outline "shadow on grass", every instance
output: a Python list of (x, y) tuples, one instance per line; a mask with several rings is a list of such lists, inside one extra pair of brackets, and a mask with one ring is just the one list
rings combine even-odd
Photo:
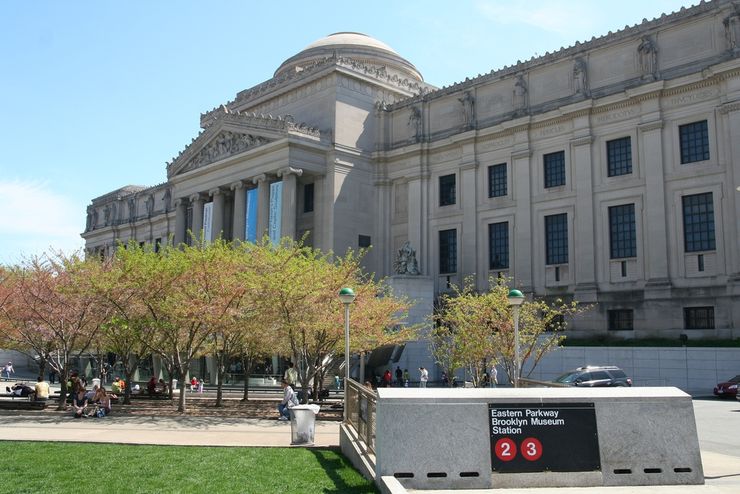
[[(326, 473), (328, 478), (334, 483), (335, 489), (324, 489), (324, 494), (344, 493), (359, 494), (375, 494), (379, 492), (375, 485), (366, 480), (352, 465), (347, 458), (342, 455), (341, 451), (337, 448), (318, 448), (309, 450), (315, 456), (317, 461)], [(367, 483), (363, 485), (349, 484), (339, 473), (348, 469), (352, 469), (362, 481)], [(339, 455), (327, 454), (331, 452)]]

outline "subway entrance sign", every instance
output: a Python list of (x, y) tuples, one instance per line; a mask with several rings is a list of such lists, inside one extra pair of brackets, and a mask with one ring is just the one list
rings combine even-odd
[(599, 471), (601, 467), (594, 403), (551, 403), (546, 405), (526, 404), (488, 404), (488, 418), (491, 443), (491, 463), (493, 472), (502, 473), (561, 472), (576, 472)]

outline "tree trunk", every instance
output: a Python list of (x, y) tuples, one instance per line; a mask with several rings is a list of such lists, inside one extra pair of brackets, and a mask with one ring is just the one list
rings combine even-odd
[(183, 369), (181, 368), (178, 373), (179, 379), (180, 389), (180, 393), (178, 407), (178, 412), (182, 413), (186, 413), (186, 379), (189, 369)]
[(131, 400), (132, 378), (133, 374), (133, 370), (126, 365), (125, 364), (123, 369), (126, 382), (126, 385), (124, 389), (124, 397), (123, 404), (129, 405)]
[(39, 367), (39, 371), (38, 378), (39, 376), (42, 380), (45, 378), (46, 370), (46, 366), (47, 362), (45, 358), (44, 357), (40, 357), (38, 365)]
[(68, 371), (66, 367), (61, 369), (59, 374), (61, 387), (57, 411), (64, 411), (66, 408), (66, 403), (68, 390), (67, 387)]
[(244, 373), (244, 379), (243, 396), (242, 401), (248, 401), (249, 393), (249, 378), (251, 374), (252, 363), (252, 359), (248, 356), (242, 354), (241, 359), (242, 366)]
[(217, 352), (216, 356), (217, 374), (217, 393), (215, 407), (223, 407), (223, 384), (225, 373), (225, 364), (224, 362), (225, 358), (223, 352)]

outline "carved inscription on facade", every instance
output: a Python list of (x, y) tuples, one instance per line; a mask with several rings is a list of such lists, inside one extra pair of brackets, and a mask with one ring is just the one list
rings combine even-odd
[(629, 107), (610, 112), (605, 113), (597, 115), (595, 119), (597, 123), (605, 123), (622, 120), (635, 116), (639, 113), (637, 107)]
[(704, 89), (683, 94), (676, 95), (669, 98), (667, 102), (669, 106), (674, 106), (683, 105), (699, 101), (710, 99), (716, 96), (718, 92), (717, 88), (706, 88)]

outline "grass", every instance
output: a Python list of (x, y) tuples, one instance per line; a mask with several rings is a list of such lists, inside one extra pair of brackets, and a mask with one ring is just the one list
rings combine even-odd
[(202, 447), (158, 446), (47, 442), (26, 442), (4, 441), (0, 445), (2, 452), (2, 467), (0, 471), (0, 493), (82, 493), (86, 494), (165, 493), (378, 493), (373, 484), (362, 477), (339, 452), (329, 449)]

